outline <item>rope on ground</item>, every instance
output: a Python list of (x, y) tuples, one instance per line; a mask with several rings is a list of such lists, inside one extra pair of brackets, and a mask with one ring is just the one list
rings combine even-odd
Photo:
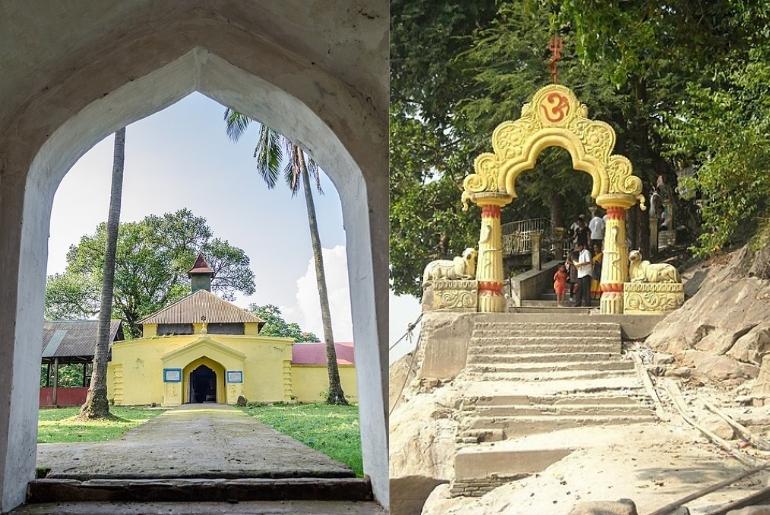
[(393, 349), (397, 345), (405, 338), (409, 337), (411, 340), (411, 335), (414, 329), (421, 319), (422, 317), (422, 312), (414, 322), (407, 325), (407, 331), (395, 342), (389, 347), (389, 351)]
[[(405, 386), (409, 380), (409, 376), (411, 375), (416, 357), (420, 346), (422, 333), (421, 331), (418, 337), (417, 342), (412, 354), (408, 368), (398, 394), (395, 399), (395, 401), (389, 411), (389, 416), (392, 414), (401, 399)], [(412, 337), (411, 333), (414, 327), (420, 319), (422, 315), (420, 315), (413, 325), (412, 323), (408, 332), (409, 336), (408, 337), (411, 344)]]
[(726, 515), (734, 510), (738, 510), (744, 507), (753, 506), (763, 501), (767, 501), (770, 497), (770, 487), (766, 487), (745, 497), (736, 500), (724, 505), (717, 509), (709, 512), (705, 515)]
[(653, 399), (656, 414), (660, 420), (669, 421), (670, 417), (664, 408), (655, 388), (649, 376), (648, 370), (644, 365), (639, 355), (635, 352), (630, 352), (633, 361), (638, 374), (648, 395)]
[[(666, 505), (648, 515), (666, 515), (670, 513), (686, 503), (701, 497), (732, 484), (740, 480), (755, 474), (770, 467), (770, 464), (765, 464), (745, 471), (737, 475), (704, 488)], [(715, 515), (713, 512), (708, 515)]]
[(756, 466), (761, 462), (733, 448), (731, 444), (699, 424), (689, 415), (683, 401), (680, 389), (674, 381), (668, 379), (664, 381), (664, 385), (672, 400), (675, 407), (685, 421), (705, 435), (709, 440), (730, 454), (744, 465), (752, 466)]
[(708, 402), (704, 402), (704, 407), (721, 418), (736, 431), (743, 438), (753, 446), (762, 451), (770, 451), (770, 442), (751, 433), (751, 431), (714, 405)]

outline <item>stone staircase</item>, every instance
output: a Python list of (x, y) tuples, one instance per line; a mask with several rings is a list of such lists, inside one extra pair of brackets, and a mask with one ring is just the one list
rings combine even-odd
[(514, 442), (535, 434), (577, 430), (599, 431), (598, 427), (655, 422), (654, 412), (631, 359), (622, 354), (621, 328), (617, 323), (593, 322), (588, 315), (579, 321), (557, 322), (516, 322), (517, 314), (475, 323), (468, 349), (466, 378), (472, 382), (461, 403), (462, 420), (457, 439), (459, 448), (455, 463), (456, 478), (452, 486), (452, 495), (481, 495), (500, 484), (541, 470), (574, 450), (568, 439), (548, 443), (541, 448), (517, 447)]

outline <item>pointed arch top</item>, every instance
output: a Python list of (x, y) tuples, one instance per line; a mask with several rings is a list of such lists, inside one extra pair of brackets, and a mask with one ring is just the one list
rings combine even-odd
[(520, 118), (514, 121), (504, 121), (493, 131), (492, 138), (493, 152), (482, 153), (474, 161), (474, 172), (464, 179), (462, 201), (466, 207), (469, 200), (474, 202), (494, 196), (499, 197), (516, 198), (516, 180), (521, 173), (534, 167), (541, 150), (551, 146), (561, 146), (571, 154), (574, 168), (590, 174), (593, 180), (591, 195), (601, 205), (603, 200), (612, 200), (612, 204), (630, 207), (639, 200), (644, 208), (641, 179), (633, 175), (631, 163), (626, 157), (612, 153), (616, 140), (616, 136), (611, 126), (605, 122), (588, 119), (588, 108), (579, 102), (574, 92), (562, 85), (550, 84), (537, 91), (529, 102), (523, 105)]

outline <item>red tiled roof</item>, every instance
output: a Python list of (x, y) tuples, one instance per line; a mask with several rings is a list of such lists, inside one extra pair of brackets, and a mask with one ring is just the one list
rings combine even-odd
[[(292, 350), (292, 364), (303, 365), (326, 365), (326, 348), (324, 343), (294, 343)], [(354, 348), (352, 342), (336, 342), (335, 347), (337, 358), (337, 363), (341, 365), (350, 365), (355, 363), (354, 356)]]
[(213, 273), (213, 271), (205, 260), (202, 254), (199, 254), (192, 268), (188, 272), (188, 274), (192, 274)]

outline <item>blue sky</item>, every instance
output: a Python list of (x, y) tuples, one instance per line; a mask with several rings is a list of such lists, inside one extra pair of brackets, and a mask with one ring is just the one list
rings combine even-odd
[[(186, 207), (207, 220), (215, 235), (246, 251), (255, 275), (256, 291), (253, 296), (237, 298), (236, 303), (244, 307), (251, 302), (280, 305), (286, 318), (321, 336), (320, 317), (304, 199), (301, 194), (293, 198), (282, 182), (275, 190), (269, 191), (257, 173), (252, 155), (257, 128), (253, 125), (238, 143), (232, 143), (224, 133), (223, 106), (200, 94), (194, 93), (169, 107), (126, 128), (126, 154), (121, 221), (136, 221), (149, 214), (161, 214)], [(86, 153), (65, 176), (55, 196), (50, 229), (48, 273), (62, 272), (66, 265), (66, 252), (82, 235), (92, 233), (97, 225), (106, 219), (112, 162), (113, 137), (109, 136)], [(321, 182), (324, 194), (315, 196), (321, 241), (324, 252), (336, 341), (350, 341), (352, 334), (345, 256), (345, 239), (340, 201), (334, 186), (324, 175)], [(391, 342), (396, 339), (420, 312), (416, 299), (391, 296)], [(399, 353), (407, 350), (399, 346)]]

